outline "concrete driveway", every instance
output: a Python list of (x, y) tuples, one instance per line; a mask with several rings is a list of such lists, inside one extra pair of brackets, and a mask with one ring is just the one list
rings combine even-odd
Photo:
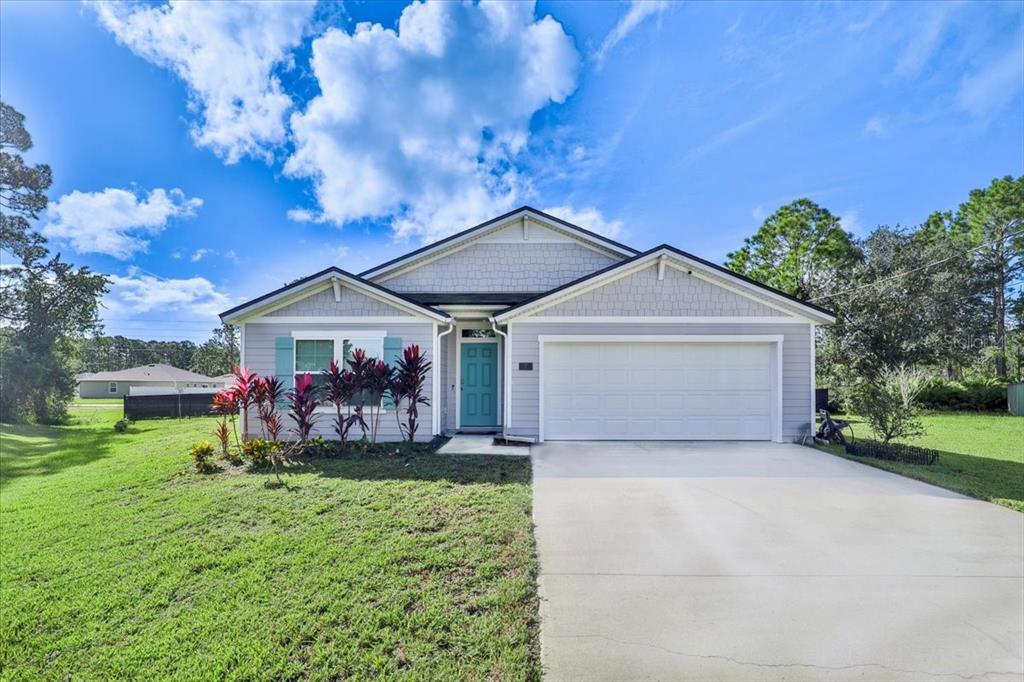
[(534, 511), (540, 559), (542, 661), (549, 680), (1019, 680), (1024, 674), (1024, 514), (795, 445), (722, 443), (575, 443), (547, 443), (534, 447)]

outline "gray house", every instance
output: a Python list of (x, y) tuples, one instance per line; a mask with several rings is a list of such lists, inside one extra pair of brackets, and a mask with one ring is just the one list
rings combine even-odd
[(175, 392), (187, 389), (207, 389), (214, 390), (222, 388), (223, 383), (206, 376), (164, 364), (151, 364), (122, 370), (93, 373), (85, 373), (77, 375), (79, 396), (84, 398), (121, 397), (130, 393), (134, 387), (136, 394), (140, 390), (148, 392)]
[[(829, 311), (779, 292), (667, 244), (642, 252), (526, 206), (355, 275), (332, 267), (222, 313), (221, 320), (240, 327), (242, 364), (261, 374), (276, 375), (291, 386), (297, 373), (317, 372), (334, 360), (343, 361), (344, 348), (363, 347), (369, 355), (394, 362), (402, 347), (417, 343), (432, 361), (431, 406), (420, 411), (422, 421), (431, 425), (421, 436), (462, 431), (498, 432), (534, 440), (609, 439), (782, 441), (796, 437), (813, 419), (815, 326), (835, 321)], [(394, 418), (382, 419), (383, 438), (399, 438)], [(316, 431), (330, 438), (330, 420), (324, 418)]]

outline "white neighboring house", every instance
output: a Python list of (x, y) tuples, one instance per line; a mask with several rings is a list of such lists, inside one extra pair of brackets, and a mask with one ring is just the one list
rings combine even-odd
[(218, 390), (224, 386), (221, 381), (207, 376), (163, 364), (151, 364), (122, 370), (93, 373), (77, 374), (79, 396), (83, 398), (122, 397), (128, 394), (190, 392), (197, 389)]

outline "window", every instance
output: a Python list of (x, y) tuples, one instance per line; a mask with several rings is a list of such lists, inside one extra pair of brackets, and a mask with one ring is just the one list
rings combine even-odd
[(118, 393), (117, 392), (117, 383), (115, 382), (109, 382), (108, 387), (108, 392), (112, 394)]
[(494, 329), (462, 329), (461, 334), (462, 338), (495, 338), (496, 336)]
[(324, 382), (321, 372), (329, 367), (334, 358), (334, 341), (330, 339), (310, 339), (308, 340), (296, 340), (295, 345), (295, 370), (296, 376), (308, 373), (312, 375), (314, 386), (321, 386)]

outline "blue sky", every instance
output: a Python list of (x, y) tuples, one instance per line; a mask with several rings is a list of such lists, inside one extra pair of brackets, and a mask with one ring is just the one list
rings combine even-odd
[(113, 276), (114, 285), (104, 304), (107, 332), (152, 338), (206, 338), (218, 311), (331, 264), (356, 271), (521, 204), (533, 204), (643, 249), (665, 241), (718, 262), (778, 206), (805, 195), (843, 217), (846, 228), (860, 235), (878, 224), (916, 225), (934, 210), (955, 209), (970, 189), (986, 185), (993, 177), (1024, 172), (1024, 5), (1017, 3), (539, 3), (496, 6), (374, 3), (136, 4), (0, 3), (0, 97), (25, 114), (35, 145), (28, 158), (54, 167), (51, 208), (38, 225), (67, 258)]

